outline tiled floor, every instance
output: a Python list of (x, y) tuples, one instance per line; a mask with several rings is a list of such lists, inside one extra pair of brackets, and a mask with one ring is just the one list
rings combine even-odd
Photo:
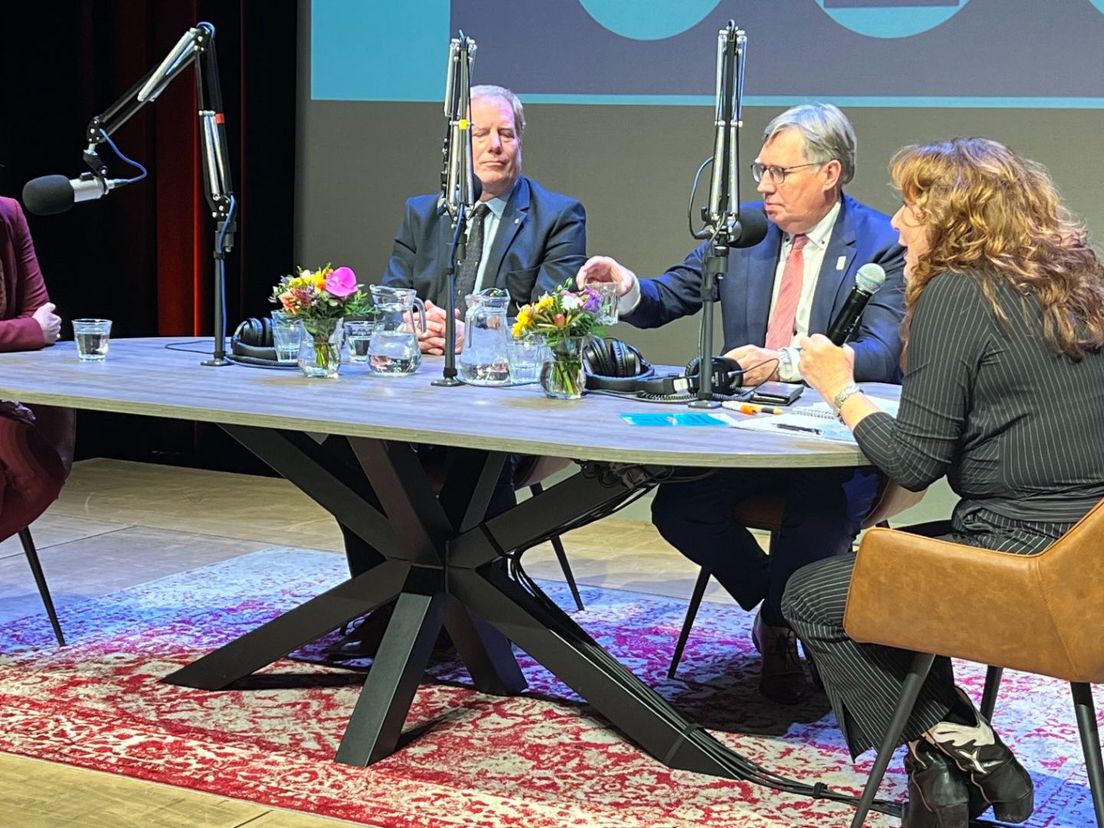
[[(277, 544), (341, 552), (341, 536), (330, 516), (284, 480), (107, 460), (79, 462), (59, 501), (31, 527), (57, 606), (85, 597), (100, 595)], [(337, 821), (0, 753), (0, 824), (7, 825), (5, 814), (18, 814), (18, 826), (206, 826), (210, 828), (320, 826)], [(564, 539), (573, 570), (580, 583), (682, 597), (690, 595), (697, 569), (666, 545), (646, 521), (646, 506), (638, 503), (627, 513), (638, 518), (613, 517), (572, 532)], [(36, 588), (17, 538), (0, 543), (0, 622), (42, 611)], [(919, 522), (948, 514), (950, 498), (945, 489), (937, 489), (917, 508), (901, 516), (901, 522)], [(563, 578), (549, 546), (526, 553), (526, 570), (537, 578)], [(731, 600), (712, 583), (707, 600)]]

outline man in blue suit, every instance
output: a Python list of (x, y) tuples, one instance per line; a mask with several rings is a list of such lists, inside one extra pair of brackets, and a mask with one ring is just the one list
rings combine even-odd
[[(468, 256), (457, 272), (458, 316), (463, 320), (463, 295), (490, 287), (505, 288), (517, 305), (534, 301), (572, 277), (586, 259), (585, 211), (580, 201), (547, 190), (522, 174), (522, 135), (526, 124), (522, 103), (511, 90), (498, 86), (480, 85), (471, 87), (471, 123), (474, 173), (482, 183), (482, 194), (468, 224)], [(445, 266), (449, 256), (453, 232), (449, 215), (440, 205), (437, 193), (410, 198), (381, 284), (414, 288), (426, 305), (427, 332), (419, 334), (422, 353), (443, 355), (447, 297)], [(376, 636), (390, 612), (376, 614), (377, 621), (363, 625), (330, 652), (334, 658), (356, 658), (374, 654)], [(381, 554), (342, 525), (350, 574), (360, 575), (383, 560)], [(485, 513), (496, 516), (515, 504), (514, 479), (517, 457), (509, 456)], [(440, 446), (421, 445), (414, 447), (424, 465), (444, 465), (446, 451)], [(353, 470), (358, 465), (344, 441), (333, 441), (333, 448)], [(464, 323), (456, 322), (457, 350), (463, 346)]]
[[(887, 280), (868, 305), (849, 343), (857, 381), (897, 382), (901, 348), (899, 325), (903, 316), (903, 251), (887, 217), (841, 192), (855, 172), (855, 135), (849, 120), (833, 105), (796, 106), (771, 120), (752, 170), (769, 223), (768, 234), (758, 245), (730, 251), (727, 273), (719, 285), (725, 355), (740, 362), (746, 386), (772, 379), (798, 382), (796, 342), (800, 336), (826, 332), (853, 288), (857, 269), (870, 261), (883, 266)], [(879, 478), (872, 469), (855, 470), (746, 470), (718, 472), (700, 481), (660, 485), (653, 503), (653, 520), (662, 535), (686, 556), (708, 569), (746, 610), (763, 602), (752, 635), (764, 659), (759, 690), (782, 704), (799, 702), (809, 691), (793, 633), (781, 612), (781, 599), (788, 577), (804, 564), (848, 550), (877, 493)], [(655, 327), (700, 310), (700, 286), (708, 241), (663, 275), (643, 281), (611, 258), (592, 257), (577, 275), (578, 281), (618, 281), (622, 318), (639, 327)], [(780, 496), (784, 505), (782, 526), (766, 557), (749, 531), (734, 518), (734, 505), (752, 495)]]
[[(469, 257), (457, 273), (460, 319), (464, 309), (462, 301), (464, 294), (492, 287), (504, 288), (518, 305), (537, 300), (573, 276), (586, 259), (585, 210), (578, 200), (547, 190), (522, 174), (522, 136), (526, 122), (521, 101), (507, 88), (481, 84), (470, 89), (474, 173), (482, 182), (482, 196), (468, 224)], [(381, 284), (414, 288), (427, 305), (427, 330), (421, 341), (423, 354), (443, 354), (446, 296), (445, 266), (450, 252), (452, 229), (448, 213), (441, 208), (437, 193), (410, 198)], [(457, 325), (458, 348), (463, 342), (463, 323)]]

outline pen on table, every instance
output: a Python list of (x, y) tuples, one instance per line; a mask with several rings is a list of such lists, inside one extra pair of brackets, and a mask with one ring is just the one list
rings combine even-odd
[(809, 433), (820, 435), (822, 431), (818, 428), (781, 423), (777, 423), (776, 427), (784, 430)]
[(759, 413), (780, 415), (784, 413), (783, 409), (776, 407), (759, 405), (757, 404), (745, 403), (740, 405), (738, 410), (742, 413), (747, 414), (754, 414)]

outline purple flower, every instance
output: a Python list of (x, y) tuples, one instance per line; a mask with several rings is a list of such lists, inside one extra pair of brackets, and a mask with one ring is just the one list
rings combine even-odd
[(358, 290), (357, 278), (353, 270), (345, 265), (335, 269), (325, 277), (324, 288), (331, 296), (340, 299), (346, 298)]
[(600, 307), (601, 299), (597, 293), (589, 288), (585, 288), (583, 292), (586, 297), (582, 308), (587, 312), (592, 313), (597, 313)]

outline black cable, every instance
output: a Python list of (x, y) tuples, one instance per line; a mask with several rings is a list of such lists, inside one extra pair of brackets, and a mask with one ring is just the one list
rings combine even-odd
[(209, 355), (210, 351), (204, 350), (200, 351), (180, 346), (200, 344), (201, 340), (197, 339), (186, 342), (176, 342), (166, 343), (163, 347), (167, 350), (190, 353)]
[[(650, 474), (647, 483), (612, 503), (594, 509), (542, 537), (533, 540), (524, 546), (504, 553), (507, 575), (546, 610), (557, 613), (563, 612), (524, 568), (521, 557), (525, 551), (548, 540), (554, 534), (561, 534), (616, 513), (637, 500), (661, 482), (674, 482), (679, 476), (675, 469), (668, 469), (662, 474)], [(738, 777), (767, 788), (795, 795), (849, 804), (857, 804), (859, 797), (834, 791), (823, 783), (808, 784), (782, 775), (760, 765), (728, 749), (710, 737), (699, 742), (698, 746), (710, 753), (719, 765), (729, 765)], [(616, 672), (625, 668), (602, 647), (587, 651), (592, 659), (602, 662)], [(872, 809), (895, 817), (901, 814), (901, 804), (877, 798), (872, 805)], [(623, 690), (644, 703), (650, 695), (635, 682), (621, 685)], [(706, 733), (702, 727), (695, 725), (686, 733), (686, 739), (695, 741), (694, 732)], [(698, 479), (712, 473), (707, 472), (690, 479)]]
[(688, 225), (689, 232), (693, 238), (697, 239), (703, 237), (704, 226), (702, 230), (695, 230), (693, 214), (696, 193), (702, 172), (713, 163), (712, 155), (702, 162), (695, 174), (692, 184), (687, 211)]

